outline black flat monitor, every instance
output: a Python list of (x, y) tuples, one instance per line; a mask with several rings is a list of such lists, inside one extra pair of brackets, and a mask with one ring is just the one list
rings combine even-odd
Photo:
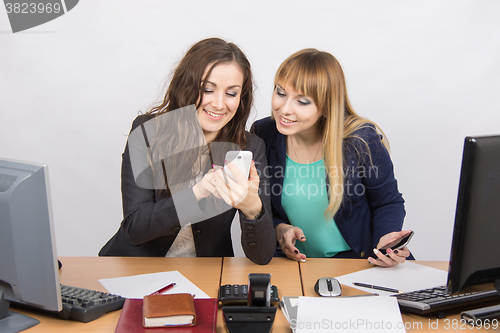
[(14, 302), (49, 311), (62, 311), (62, 305), (57, 258), (51, 207), (47, 165), (15, 161), (0, 158), (0, 333), (18, 332), (38, 324), (38, 320), (10, 310), (9, 305)]
[(485, 136), (481, 137), (466, 137), (464, 146), (452, 245), (448, 275), (447, 292), (454, 293), (466, 287), (495, 281), (500, 279), (500, 136)]

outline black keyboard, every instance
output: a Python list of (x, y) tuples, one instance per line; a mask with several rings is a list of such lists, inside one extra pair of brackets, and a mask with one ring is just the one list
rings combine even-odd
[(120, 296), (98, 291), (61, 285), (61, 293), (63, 305), (63, 310), (57, 314), (63, 319), (69, 319), (82, 322), (88, 322), (96, 319), (108, 312), (120, 309), (122, 308), (125, 300), (126, 299)]
[(424, 314), (458, 307), (475, 303), (498, 299), (499, 296), (496, 290), (489, 290), (458, 294), (450, 294), (446, 292), (446, 287), (443, 286), (421, 290), (394, 295), (397, 299), (401, 310), (404, 311), (420, 314)]

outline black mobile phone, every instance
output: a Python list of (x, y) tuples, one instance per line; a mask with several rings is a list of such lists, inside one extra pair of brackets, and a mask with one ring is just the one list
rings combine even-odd
[(379, 249), (379, 251), (383, 253), (385, 255), (387, 255), (386, 250), (390, 248), (392, 250), (397, 250), (407, 246), (414, 234), (413, 230), (409, 234), (394, 241), (390, 243)]

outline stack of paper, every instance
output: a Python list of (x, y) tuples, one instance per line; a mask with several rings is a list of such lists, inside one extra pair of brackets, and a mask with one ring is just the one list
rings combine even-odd
[(354, 282), (386, 287), (402, 291), (403, 292), (408, 292), (430, 288), (446, 284), (448, 272), (434, 268), (418, 264), (411, 261), (407, 261), (403, 264), (389, 268), (375, 267), (345, 275), (336, 277), (341, 284), (359, 289), (371, 293), (377, 293), (381, 295), (390, 295), (394, 293), (360, 287), (353, 285)]
[(280, 303), (280, 307), (286, 318), (293, 330), (292, 323), (296, 322), (297, 316), (298, 297), (288, 297), (284, 296), (286, 297), (282, 297), (282, 301)]
[(100, 279), (99, 282), (111, 293), (127, 298), (142, 298), (172, 283), (176, 283), (175, 286), (164, 294), (189, 293), (196, 296), (194, 298), (211, 298), (178, 271), (171, 271), (169, 272), (164, 272), (131, 276), (105, 279)]
[(392, 297), (378, 296), (373, 297), (342, 297), (338, 298), (332, 297), (325, 298), (319, 297), (298, 297), (297, 316), (296, 321), (290, 320), (292, 330), (297, 333), (316, 332), (372, 332), (388, 332), (401, 333), (405, 332), (405, 328), (396, 298)]

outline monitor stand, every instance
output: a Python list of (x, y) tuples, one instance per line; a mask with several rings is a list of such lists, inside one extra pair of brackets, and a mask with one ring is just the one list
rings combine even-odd
[[(461, 319), (473, 326), (476, 325), (483, 325), (487, 323), (491, 323), (491, 320), (497, 320), (500, 316), (500, 304), (471, 310), (462, 312), (461, 315)], [(494, 283), (495, 288), (500, 297), (500, 279), (497, 279)]]
[(0, 333), (14, 333), (23, 331), (40, 323), (39, 320), (30, 317), (23, 314), (17, 313), (9, 310), (10, 301), (5, 299), (4, 294), (3, 287), (0, 286)]

